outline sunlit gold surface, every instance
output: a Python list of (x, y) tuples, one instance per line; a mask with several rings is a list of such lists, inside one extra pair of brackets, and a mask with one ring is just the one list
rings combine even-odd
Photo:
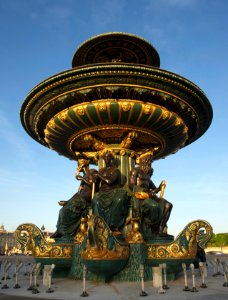
[(80, 227), (80, 228), (79, 232), (75, 235), (74, 242), (77, 244), (81, 244), (84, 239), (85, 235), (86, 234), (88, 230), (88, 226), (87, 221), (88, 223), (88, 218), (82, 218), (81, 220)]
[[(203, 249), (206, 244), (210, 239), (212, 235), (213, 231), (211, 226), (208, 222), (201, 220), (197, 220), (188, 224), (184, 229), (173, 242), (162, 245), (160, 244), (154, 244), (148, 245), (148, 259), (170, 259), (191, 258), (195, 258), (197, 253), (198, 243)], [(203, 236), (199, 235), (199, 229), (206, 229), (206, 234), (202, 235)]]
[[(110, 99), (120, 104), (120, 114), (129, 113), (129, 119), (132, 115), (132, 105), (135, 100), (146, 102), (142, 112), (139, 117), (134, 120), (137, 127), (141, 116), (150, 116), (154, 114), (154, 105), (160, 105), (164, 110), (160, 119), (167, 124), (167, 130), (169, 127), (167, 121), (170, 120), (170, 113), (176, 113), (184, 122), (186, 126), (181, 132), (185, 134), (188, 133), (188, 139), (180, 143), (180, 147), (173, 147), (176, 149), (171, 149), (172, 141), (169, 142), (168, 153), (160, 151), (153, 157), (156, 159), (173, 153), (190, 143), (200, 136), (206, 130), (211, 120), (212, 113), (210, 105), (206, 97), (198, 87), (186, 79), (167, 71), (139, 65), (126, 65), (121, 63), (119, 64), (112, 64), (92, 66), (87, 66), (77, 69), (69, 70), (58, 74), (43, 82), (35, 88), (27, 98), (23, 106), (21, 113), (22, 122), (28, 132), (36, 139), (43, 144), (66, 156), (76, 159), (68, 152), (64, 152), (55, 145), (51, 145), (45, 129), (47, 122), (55, 115), (59, 113), (59, 120), (64, 123), (65, 128), (69, 127), (67, 123), (68, 112), (64, 112), (76, 104), (75, 113), (80, 121), (85, 127), (89, 120), (89, 126), (96, 126), (97, 124), (88, 112), (86, 107), (86, 103), (93, 101), (97, 102), (96, 110), (100, 125), (106, 125), (101, 114), (107, 112), (109, 121), (112, 120), (113, 114), (110, 114)], [(176, 118), (175, 126), (180, 126), (180, 120)], [(144, 124), (139, 124), (143, 127), (147, 126), (148, 120), (145, 120)], [(54, 123), (55, 130), (59, 131), (59, 126)], [(61, 142), (60, 138), (58, 141), (60, 147)], [(173, 136), (173, 141), (177, 138)]]
[(142, 234), (140, 233), (139, 226), (139, 219), (137, 218), (130, 218), (129, 221), (131, 223), (131, 227), (130, 231), (127, 232), (126, 238), (126, 242), (129, 244), (143, 244), (144, 242), (144, 240)]
[(28, 223), (26, 223), (19, 226), (18, 226), (15, 232), (15, 236), (17, 240), (23, 247), (27, 247), (27, 249), (32, 251), (33, 257), (38, 258), (49, 258), (66, 259), (70, 259), (72, 256), (72, 244), (63, 243), (59, 244), (55, 243), (53, 239), (53, 243), (47, 241), (44, 236), (42, 232), (36, 225)]
[(166, 181), (164, 180), (162, 180), (161, 184), (161, 188), (159, 197), (162, 198), (164, 197), (164, 193), (166, 186)]
[[(129, 255), (129, 247), (125, 244), (121, 244), (112, 234), (112, 233), (103, 219), (97, 216), (91, 216), (88, 222), (88, 234), (91, 239), (88, 237), (86, 247), (81, 253), (81, 258), (87, 260), (117, 260), (128, 259)], [(109, 239), (112, 238), (114, 243), (110, 250)]]
[(137, 199), (143, 200), (149, 198), (149, 194), (145, 192), (135, 192), (134, 195)]
[(120, 148), (123, 148), (130, 149), (133, 142), (138, 136), (137, 132), (131, 131), (133, 132), (129, 132), (127, 136), (125, 137), (124, 138), (120, 144)]
[[(187, 128), (183, 120), (179, 116), (163, 107), (156, 104), (149, 104), (141, 101), (129, 99), (120, 99), (117, 101), (114, 99), (98, 100), (73, 106), (56, 114), (48, 123), (44, 131), (45, 135), (45, 140), (52, 149), (57, 147), (58, 149), (63, 148), (70, 153), (72, 157), (77, 158), (76, 153), (83, 152), (87, 157), (86, 152), (97, 151), (107, 148), (111, 144), (119, 144), (119, 148), (125, 148), (121, 151), (121, 155), (124, 155), (124, 149), (130, 149), (140, 154), (147, 148), (153, 149), (153, 158), (163, 156), (168, 146), (171, 150), (169, 143), (171, 138), (174, 152), (183, 146), (188, 137)], [(119, 120), (115, 122), (113, 112), (118, 109)], [(138, 119), (132, 119), (132, 114), (137, 111)], [(94, 123), (95, 120), (99, 120), (99, 125)], [(176, 134), (177, 140), (176, 145), (174, 137)], [(166, 128), (178, 128), (171, 130)], [(92, 112), (96, 114), (92, 117)], [(60, 139), (62, 144), (59, 144)]]

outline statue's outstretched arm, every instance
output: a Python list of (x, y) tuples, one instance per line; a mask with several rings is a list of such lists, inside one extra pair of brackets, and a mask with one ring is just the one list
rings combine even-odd
[(164, 194), (164, 189), (165, 191), (166, 184), (165, 180), (162, 180), (162, 181), (157, 189), (157, 187), (156, 187), (152, 181), (151, 180), (150, 189), (151, 196), (158, 193), (159, 192), (160, 192), (160, 196), (158, 197), (163, 198)]
[(62, 200), (57, 203), (61, 206), (62, 206), (66, 205), (68, 201)]
[(75, 175), (76, 179), (86, 183), (91, 186), (92, 184), (92, 179), (90, 182), (90, 179), (89, 181), (87, 177), (87, 179), (80, 175), (76, 175), (76, 177)]
[(88, 177), (84, 176), (86, 175), (82, 176), (81, 177), (80, 173), (76, 172), (75, 176), (77, 180), (83, 181), (82, 182), (82, 183), (86, 183), (87, 185), (92, 186), (92, 183), (95, 182), (96, 182), (97, 176), (93, 176), (97, 174), (97, 171), (95, 170), (89, 170), (90, 176), (86, 176)]

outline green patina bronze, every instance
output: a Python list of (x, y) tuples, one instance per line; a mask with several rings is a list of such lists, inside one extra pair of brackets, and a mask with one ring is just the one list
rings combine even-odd
[(77, 192), (72, 198), (67, 201), (65, 205), (61, 208), (59, 212), (59, 216), (56, 227), (57, 227), (57, 232), (62, 236), (73, 236), (79, 229), (80, 224), (81, 220), (82, 217), (86, 217), (88, 213), (88, 206), (86, 203), (85, 199), (83, 199)]
[[(114, 32), (100, 35), (90, 39), (81, 45), (75, 53), (72, 62), (72, 69), (64, 71), (45, 80), (32, 89), (23, 102), (20, 115), (22, 124), (29, 135), (39, 143), (78, 163), (76, 179), (82, 181), (78, 191), (69, 201), (59, 201), (62, 206), (59, 212), (56, 229), (51, 241), (47, 241), (40, 230), (34, 224), (21, 224), (17, 230), (17, 238), (21, 244), (32, 249), (36, 261), (45, 264), (56, 263), (55, 273), (81, 279), (83, 266), (86, 265), (89, 271), (87, 278), (93, 280), (140, 281), (139, 265), (143, 266), (145, 280), (152, 280), (152, 267), (166, 262), (169, 278), (174, 278), (181, 269), (181, 264), (193, 262), (197, 259), (197, 249), (204, 247), (212, 233), (212, 228), (206, 221), (198, 220), (189, 223), (176, 239), (167, 233), (167, 225), (173, 205), (164, 197), (165, 181), (156, 187), (151, 178), (153, 173), (152, 162), (170, 155), (200, 138), (210, 126), (213, 113), (209, 100), (200, 88), (186, 78), (160, 68), (160, 58), (155, 48), (143, 39), (131, 34)], [(199, 232), (203, 228), (207, 233), (199, 238)], [(98, 165), (97, 169), (90, 169), (90, 165)]]

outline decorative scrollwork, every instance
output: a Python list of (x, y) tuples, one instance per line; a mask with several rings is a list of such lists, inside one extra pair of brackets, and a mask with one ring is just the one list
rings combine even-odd
[(129, 247), (127, 244), (119, 242), (112, 233), (108, 226), (102, 218), (98, 216), (92, 215), (88, 221), (88, 236), (86, 240), (86, 244), (81, 254), (81, 258), (87, 260), (117, 260), (128, 259), (129, 255)]
[(102, 112), (107, 110), (107, 104), (104, 102), (100, 102), (102, 103), (98, 103), (98, 107), (99, 111), (101, 111)]
[(17, 241), (24, 247), (27, 247), (27, 249), (32, 251), (33, 257), (38, 258), (36, 257), (40, 257), (63, 258), (67, 258), (67, 259), (71, 258), (72, 254), (72, 244), (63, 243), (59, 244), (54, 242), (53, 243), (47, 242), (42, 232), (36, 225), (30, 223), (26, 223), (18, 226), (15, 232), (15, 236)]
[(203, 230), (204, 228), (206, 232), (203, 232), (202, 235), (199, 231), (199, 234), (197, 236), (197, 241), (199, 246), (203, 249), (204, 249), (211, 238), (213, 233), (213, 229), (211, 225), (208, 222), (204, 221), (199, 221), (199, 225)]
[(143, 110), (146, 115), (148, 115), (152, 113), (154, 109), (153, 105), (149, 104), (144, 104), (143, 106)]
[(25, 223), (18, 226), (15, 232), (15, 237), (19, 244), (20, 244), (24, 247), (30, 248), (28, 249), (31, 250), (34, 248), (34, 239), (38, 237), (45, 242), (46, 242), (45, 238), (42, 232), (36, 225), (29, 223)]
[[(156, 259), (179, 258), (195, 258), (197, 253), (198, 247), (205, 248), (206, 243), (210, 240), (213, 232), (211, 225), (207, 222), (202, 220), (196, 220), (189, 223), (173, 242), (162, 245), (160, 244), (154, 244), (148, 246), (148, 259)], [(200, 233), (200, 229), (205, 229), (207, 233)]]
[(132, 106), (131, 102), (127, 101), (123, 101), (125, 102), (121, 102), (121, 107), (124, 112), (126, 112), (130, 110)]
[(131, 146), (134, 140), (138, 137), (138, 133), (134, 131), (130, 131), (132, 132), (129, 132), (127, 136), (123, 139), (120, 145), (120, 147), (128, 149), (130, 149)]
[(92, 134), (86, 134), (83, 138), (84, 142), (88, 142), (90, 147), (98, 151), (102, 150), (106, 148), (107, 148), (107, 144), (91, 135)]

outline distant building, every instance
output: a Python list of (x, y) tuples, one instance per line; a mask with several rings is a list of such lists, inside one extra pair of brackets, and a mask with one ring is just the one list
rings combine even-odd
[(4, 225), (0, 225), (0, 234), (4, 233), (8, 233), (7, 232), (4, 227)]
[(11, 253), (13, 254), (14, 253), (18, 251), (20, 251), (19, 246), (15, 238), (14, 233), (14, 232), (7, 231), (4, 227), (4, 225), (0, 225), (0, 255), (7, 255)]

